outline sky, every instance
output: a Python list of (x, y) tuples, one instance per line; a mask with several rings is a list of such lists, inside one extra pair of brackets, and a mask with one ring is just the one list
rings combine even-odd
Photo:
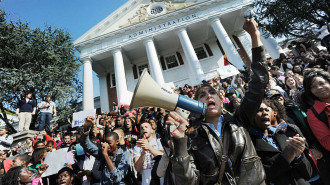
[[(20, 20), (23, 22), (28, 22), (31, 28), (43, 28), (47, 25), (51, 25), (65, 30), (71, 34), (73, 42), (94, 26), (122, 5), (128, 1), (126, 0), (4, 0), (0, 1), (0, 8), (3, 9), (8, 13), (10, 13), (9, 18), (15, 21)], [(98, 78), (94, 72), (93, 77), (94, 98), (95, 97), (100, 95)], [(79, 72), (79, 77), (82, 82), (82, 66)], [(77, 57), (79, 54), (77, 51)]]

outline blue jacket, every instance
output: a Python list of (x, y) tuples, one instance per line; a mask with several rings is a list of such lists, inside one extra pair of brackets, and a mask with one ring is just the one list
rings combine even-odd
[[(129, 167), (129, 156), (130, 156), (128, 151), (124, 151), (120, 148), (118, 148), (118, 150), (115, 154), (112, 160), (113, 164), (115, 165), (115, 169), (111, 171), (109, 171), (109, 169), (102, 154), (102, 149), (96, 146), (90, 141), (89, 137), (81, 137), (81, 141), (80, 142), (81, 146), (97, 159), (101, 161), (101, 166), (103, 161), (103, 167), (100, 184), (105, 185), (125, 185), (124, 181), (124, 177), (125, 177), (128, 171)], [(115, 162), (118, 155), (122, 154), (120, 155), (122, 155), (121, 159), (118, 165), (117, 167), (115, 163)]]

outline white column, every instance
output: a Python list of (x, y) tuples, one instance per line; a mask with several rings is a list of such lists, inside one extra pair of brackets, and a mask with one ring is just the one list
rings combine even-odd
[(113, 51), (114, 63), (115, 74), (116, 84), (116, 90), (117, 94), (118, 104), (129, 104), (128, 100), (124, 99), (126, 98), (127, 88), (125, 71), (122, 53), (121, 54), (121, 49), (116, 49)]
[(182, 47), (184, 51), (185, 56), (188, 61), (192, 74), (194, 78), (193, 81), (194, 85), (200, 84), (203, 79), (204, 81), (204, 73), (201, 66), (199, 61), (189, 37), (185, 28), (181, 28), (178, 32), (178, 36), (180, 40)]
[(152, 76), (157, 83), (161, 86), (165, 84), (165, 83), (162, 71), (159, 60), (157, 54), (155, 46), (153, 40), (150, 38), (145, 41), (145, 45), (147, 53), (149, 64), (152, 75)]
[[(282, 50), (282, 49), (278, 44), (275, 38), (267, 31), (260, 28), (259, 30), (261, 34), (261, 41), (265, 48), (267, 52), (268, 52), (272, 59), (278, 59), (280, 57), (280, 53), (285, 53)], [(268, 33), (269, 37), (267, 39), (266, 36)]]
[(110, 108), (109, 107), (108, 90), (107, 83), (106, 75), (104, 74), (105, 75), (100, 75), (98, 76), (99, 80), (100, 96), (100, 100), (101, 110), (104, 110), (105, 112), (109, 112)]
[(94, 109), (94, 105), (93, 88), (93, 78), (92, 67), (92, 63), (91, 59), (85, 59), (83, 62), (83, 110), (89, 110)]
[(244, 66), (244, 64), (242, 60), (232, 42), (229, 36), (221, 23), (219, 18), (214, 18), (211, 22), (212, 27), (223, 49), (230, 63), (232, 63), (235, 67), (239, 69), (244, 70), (243, 64)]

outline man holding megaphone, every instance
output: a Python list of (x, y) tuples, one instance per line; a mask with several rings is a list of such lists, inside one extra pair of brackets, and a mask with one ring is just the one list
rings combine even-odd
[(248, 130), (253, 121), (263, 99), (266, 86), (268, 82), (268, 72), (263, 47), (261, 47), (260, 34), (257, 28), (257, 24), (253, 18), (246, 20), (243, 29), (250, 34), (252, 41), (252, 55), (253, 61), (251, 67), (253, 73), (249, 84), (249, 88), (240, 106), (233, 117), (222, 115), (223, 101), (223, 97), (211, 86), (207, 84), (203, 84), (195, 93), (195, 99), (206, 104), (207, 108), (204, 121), (200, 120), (194, 123), (193, 127), (187, 130), (188, 121), (175, 112), (171, 112), (165, 124), (178, 126), (172, 133), (174, 148), (174, 155), (171, 157), (173, 181), (177, 184), (209, 184), (254, 185), (265, 184), (265, 173), (261, 162), (251, 141)]

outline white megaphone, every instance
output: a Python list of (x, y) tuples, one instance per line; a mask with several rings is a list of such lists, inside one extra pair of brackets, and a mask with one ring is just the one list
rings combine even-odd
[(133, 97), (130, 104), (130, 109), (141, 107), (149, 107), (147, 106), (163, 108), (167, 110), (174, 111), (178, 107), (189, 111), (194, 114), (200, 115), (201, 116), (205, 116), (207, 108), (206, 104), (196, 100), (187, 97), (182, 95), (178, 95), (167, 91), (159, 86), (152, 78), (149, 74), (146, 69), (142, 73), (142, 74), (139, 80), (135, 89)]

